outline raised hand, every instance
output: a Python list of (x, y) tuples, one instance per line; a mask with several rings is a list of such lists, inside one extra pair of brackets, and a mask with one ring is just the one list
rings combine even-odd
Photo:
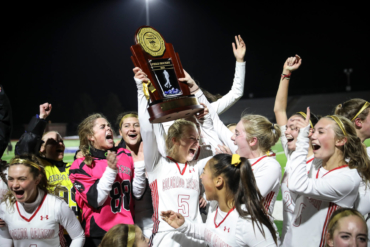
[(133, 71), (135, 75), (134, 77), (137, 79), (141, 80), (143, 82), (148, 82), (149, 80), (147, 76), (139, 67), (135, 67), (133, 70)]
[(311, 108), (307, 107), (306, 119), (299, 118), (301, 117), (295, 119), (294, 121), (297, 128), (300, 129), (304, 128), (309, 125), (310, 125), (310, 109)]
[(195, 85), (196, 87), (196, 84), (192, 77), (184, 70), (183, 69), (185, 76), (184, 78), (179, 78), (179, 81), (183, 81), (187, 82), (188, 85), (191, 90)]
[(114, 170), (115, 170), (119, 169), (117, 167), (117, 161), (116, 152), (108, 150), (107, 159), (109, 169), (110, 168)]
[(231, 155), (233, 154), (230, 149), (226, 146), (220, 145), (219, 144), (217, 149), (216, 147), (216, 154), (227, 154)]
[(203, 103), (199, 103), (204, 107), (203, 111), (197, 113), (197, 115), (195, 115), (198, 120), (200, 120), (205, 117), (205, 115), (209, 114), (209, 110), (207, 106)]
[(185, 221), (185, 219), (180, 213), (176, 213), (173, 211), (169, 210), (167, 211), (162, 211), (161, 214), (162, 219), (166, 222), (172, 227), (176, 229), (183, 225)]
[(46, 103), (40, 105), (39, 110), (40, 110), (40, 114), (39, 115), (40, 119), (45, 119), (49, 116), (52, 109), (52, 105), (46, 102)]
[[(244, 58), (246, 51), (246, 46), (243, 40), (240, 35), (236, 36), (235, 37), (235, 43), (234, 42), (232, 43), (233, 51), (235, 57), (238, 63), (239, 62), (244, 62)], [(234, 44), (236, 43), (236, 45)]]
[(283, 70), (285, 75), (285, 73), (288, 73), (298, 69), (300, 66), (302, 62), (302, 60), (300, 56), (298, 55), (293, 56), (295, 57), (289, 57), (284, 64)]

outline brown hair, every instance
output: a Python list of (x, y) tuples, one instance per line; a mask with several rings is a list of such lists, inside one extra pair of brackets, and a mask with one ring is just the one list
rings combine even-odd
[(178, 119), (172, 124), (168, 130), (165, 143), (166, 143), (166, 150), (168, 155), (170, 156), (173, 154), (175, 145), (173, 145), (172, 139), (174, 138), (177, 140), (181, 139), (183, 135), (185, 132), (185, 128), (190, 127), (194, 127), (197, 131), (197, 128), (195, 124), (194, 123), (187, 120), (182, 119)]
[(215, 95), (213, 94), (201, 87), (199, 87), (202, 91), (204, 95), (208, 101), (210, 103), (214, 102), (223, 97), (223, 96), (219, 94), (215, 94)]
[(246, 115), (241, 118), (241, 120), (243, 123), (245, 131), (247, 134), (247, 138), (251, 138), (256, 137), (258, 140), (259, 149), (264, 153), (270, 150), (272, 146), (274, 146), (279, 139), (281, 134), (280, 127), (276, 124), (272, 124), (266, 117), (259, 115)]
[[(236, 166), (231, 165), (232, 156), (227, 154), (217, 154), (211, 160), (215, 162), (209, 162), (210, 168), (213, 172), (212, 176), (215, 177), (221, 175), (225, 179), (227, 188), (229, 191), (228, 197), (233, 199), (235, 207), (240, 216), (245, 219), (250, 217), (254, 229), (254, 224), (256, 224), (261, 233), (265, 238), (265, 233), (263, 229), (262, 224), (268, 228), (275, 242), (277, 242), (276, 232), (266, 212), (263, 204), (264, 200), (257, 186), (252, 168), (247, 159), (243, 157), (240, 157), (240, 164)], [(246, 210), (242, 209), (245, 204)]]
[[(341, 208), (337, 210), (331, 215), (327, 228), (327, 231), (326, 231), (329, 236), (327, 236), (325, 247), (329, 247), (328, 243), (327, 242), (328, 240), (333, 239), (333, 235), (335, 230), (337, 229), (339, 220), (346, 217), (351, 216), (355, 216), (359, 217), (362, 221), (366, 228), (366, 235), (368, 232), (368, 228), (365, 220), (362, 214), (356, 210), (355, 209), (347, 208)], [(369, 235), (368, 237), (367, 235), (367, 241), (368, 239)]]
[(94, 148), (88, 139), (89, 137), (94, 135), (93, 130), (94, 124), (95, 126), (95, 121), (99, 118), (103, 118), (107, 120), (108, 124), (109, 122), (105, 116), (101, 114), (97, 113), (98, 114), (93, 114), (89, 116), (80, 123), (78, 127), (78, 132), (80, 143), (79, 149), (81, 150), (83, 155), (85, 158), (84, 162), (88, 165), (91, 165), (93, 159), (90, 152), (90, 148), (92, 149)]
[[(335, 108), (334, 114), (337, 115), (343, 116), (349, 119), (350, 120), (352, 120), (361, 109), (367, 101), (362, 99), (356, 98), (355, 99), (351, 99), (341, 104), (338, 104)], [(368, 115), (370, 111), (370, 106), (369, 106), (360, 113), (356, 118), (361, 118), (359, 119), (364, 120)]]
[(364, 181), (370, 181), (370, 161), (365, 146), (357, 135), (353, 123), (345, 117), (337, 115), (333, 115), (340, 120), (343, 125), (345, 133), (343, 131), (335, 120), (333, 120), (330, 116), (326, 116), (323, 118), (329, 119), (333, 122), (335, 127), (333, 128), (335, 133), (335, 138), (339, 140), (346, 138), (347, 140), (345, 144), (339, 148), (343, 151), (344, 160), (349, 159), (348, 166), (352, 169), (357, 169), (360, 175)]
[[(100, 247), (126, 247), (128, 244), (128, 239), (129, 225), (125, 224), (117, 224), (108, 231), (104, 236), (99, 246)], [(136, 237), (138, 236), (135, 236), (135, 240), (133, 245), (131, 246), (136, 247)], [(138, 228), (139, 227), (135, 225), (135, 232), (137, 232)]]
[[(46, 141), (44, 139), (45, 136), (50, 133), (55, 133), (61, 137), (62, 139), (62, 137), (58, 131), (56, 131), (52, 130), (54, 131), (49, 131), (44, 133), (41, 139), (42, 139), (43, 143), (41, 145), (40, 149), (46, 145)], [(40, 156), (43, 157), (45, 157), (41, 155), (43, 155), (45, 154), (40, 152)], [(43, 152), (46, 152), (46, 148), (45, 151)]]
[[(33, 177), (33, 179), (37, 179), (41, 175), (41, 179), (37, 186), (38, 188), (39, 189), (45, 192), (45, 194), (48, 193), (53, 194), (53, 192), (55, 185), (51, 185), (48, 180), (45, 173), (44, 167), (42, 166), (40, 161), (35, 155), (31, 154), (24, 154), (20, 155), (16, 155), (13, 159), (12, 158), (9, 164), (9, 168), (16, 165), (23, 165), (29, 168), (31, 173)], [(11, 209), (16, 201), (16, 200), (13, 194), (9, 189), (2, 200), (6, 202), (8, 208)], [(24, 162), (19, 162), (18, 163), (19, 159), (26, 161)]]

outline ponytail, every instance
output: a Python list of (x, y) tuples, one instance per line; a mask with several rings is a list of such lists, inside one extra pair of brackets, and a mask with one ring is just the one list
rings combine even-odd
[[(210, 167), (213, 172), (213, 177), (222, 175), (226, 182), (228, 188), (233, 197), (235, 208), (241, 217), (245, 219), (250, 217), (253, 227), (256, 224), (261, 233), (265, 238), (265, 233), (263, 229), (262, 224), (268, 228), (275, 242), (277, 242), (276, 232), (271, 221), (270, 220), (263, 204), (264, 200), (257, 186), (252, 169), (247, 159), (243, 157), (239, 157), (239, 161), (236, 165), (231, 155), (225, 154), (218, 154), (213, 157), (214, 162), (210, 162)], [(242, 209), (245, 204), (246, 210)]]

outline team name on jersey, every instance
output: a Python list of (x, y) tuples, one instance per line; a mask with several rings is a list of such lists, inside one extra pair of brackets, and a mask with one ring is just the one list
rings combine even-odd
[(162, 183), (163, 183), (162, 187), (163, 191), (170, 190), (170, 189), (183, 188), (191, 189), (196, 190), (199, 194), (199, 181), (195, 179), (191, 178), (183, 179), (182, 177), (176, 176), (172, 176), (174, 177), (171, 177), (163, 179)]
[(65, 174), (54, 174), (50, 176), (49, 177), (49, 182), (54, 183), (54, 182), (63, 181), (70, 181), (69, 176)]
[(131, 169), (128, 167), (121, 165), (118, 167), (118, 173), (123, 173), (128, 175), (131, 176)]
[(206, 228), (205, 231), (205, 239), (207, 243), (209, 243), (210, 246), (217, 247), (232, 247), (226, 243), (219, 237), (210, 230)]
[(14, 240), (31, 239), (46, 239), (53, 238), (55, 230), (53, 229), (48, 229), (34, 228), (30, 228), (30, 238), (27, 229), (28, 228), (17, 228), (19, 229), (14, 229), (9, 231), (9, 232), (11, 236)]

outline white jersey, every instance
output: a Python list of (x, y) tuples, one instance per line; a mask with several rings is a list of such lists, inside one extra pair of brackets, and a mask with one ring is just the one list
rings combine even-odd
[(36, 206), (32, 213), (27, 213), (22, 203), (16, 202), (13, 206), (10, 211), (5, 202), (1, 203), (0, 208), (0, 217), (6, 222), (6, 226), (0, 229), (0, 241), (5, 244), (1, 246), (11, 246), (12, 241), (15, 247), (29, 247), (64, 246), (63, 227), (67, 230), (72, 239), (71, 247), (84, 246), (84, 234), (80, 224), (74, 214), (63, 199), (57, 198), (55, 195), (45, 194), (39, 189), (39, 194), (36, 200)]
[(298, 194), (292, 220), (284, 239), (283, 246), (324, 246), (326, 229), (329, 219), (334, 211), (340, 207), (345, 207), (352, 208), (357, 195), (359, 186), (361, 179), (356, 169), (351, 169), (346, 165), (327, 171), (319, 165), (317, 166), (313, 165), (309, 173), (306, 170), (306, 158), (309, 146), (308, 132), (310, 125), (300, 130), (299, 136), (296, 149), (291, 158), (296, 161), (291, 164), (289, 178), (289, 188), (293, 193)]
[[(147, 109), (147, 102), (138, 83), (138, 103), (139, 119), (141, 127), (141, 134), (144, 146), (144, 155), (146, 171), (148, 175), (153, 204), (153, 209), (154, 213), (152, 218), (154, 223), (153, 229), (153, 233), (150, 244), (153, 246), (180, 246), (183, 244), (182, 240), (178, 241), (172, 238), (172, 234), (166, 234), (170, 232), (175, 232), (175, 230), (162, 220), (160, 216), (161, 211), (172, 210), (195, 222), (202, 223), (199, 207), (200, 183), (200, 176), (206, 163), (211, 158), (194, 161), (185, 164), (173, 162), (170, 158), (160, 155), (166, 151), (159, 151), (164, 148), (164, 139), (165, 133), (162, 124), (149, 124), (149, 115)], [(158, 237), (155, 236), (158, 232)]]
[(151, 192), (148, 181), (148, 179), (146, 179), (146, 186), (145, 191), (141, 198), (137, 199), (136, 197), (135, 200), (135, 218), (134, 220), (135, 224), (139, 226), (142, 230), (145, 237), (150, 238), (152, 234), (153, 226), (153, 222), (152, 218), (153, 214), (153, 210)]
[(213, 247), (225, 246), (226, 247), (251, 246), (256, 247), (277, 246), (268, 228), (264, 225), (261, 225), (265, 235), (265, 238), (256, 225), (252, 226), (252, 221), (249, 219), (244, 219), (239, 216), (239, 214), (235, 208), (232, 209), (228, 212), (224, 212), (219, 209), (217, 201), (211, 201), (206, 224), (196, 224), (186, 219), (185, 223), (179, 228), (177, 230), (186, 234), (194, 238), (205, 240), (208, 246)]
[(256, 181), (257, 186), (259, 189), (261, 194), (265, 199), (264, 206), (271, 217), (273, 211), (275, 202), (280, 189), (281, 171), (281, 167), (277, 160), (273, 157), (262, 156), (257, 158), (252, 159), (248, 159), (253, 171)]
[[(4, 182), (1, 176), (0, 177), (0, 204), (2, 200), (6, 193), (7, 193), (8, 189), (7, 185), (5, 181)], [(2, 172), (6, 179), (7, 179), (8, 167), (6, 169), (2, 171)]]

